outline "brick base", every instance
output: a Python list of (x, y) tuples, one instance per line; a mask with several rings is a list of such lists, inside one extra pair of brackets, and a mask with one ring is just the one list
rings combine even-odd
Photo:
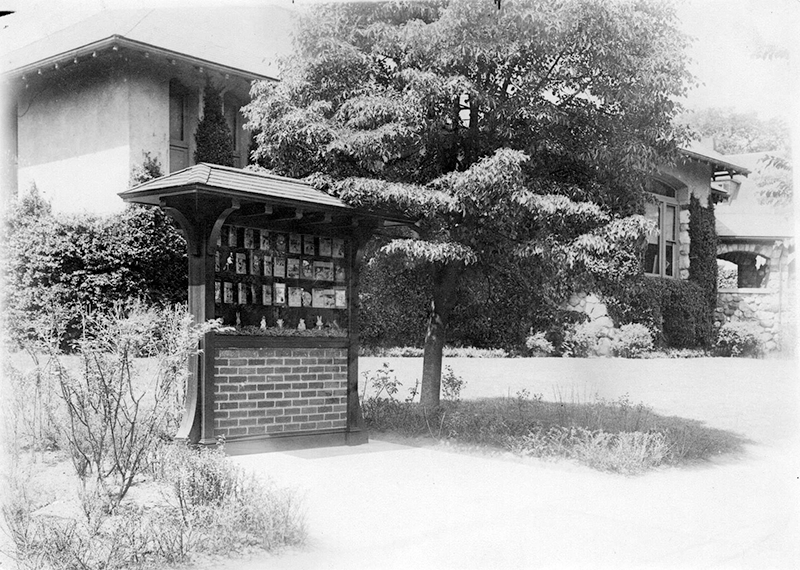
[(290, 434), (294, 432), (309, 432), (347, 428), (347, 350), (343, 348), (236, 348), (226, 347), (214, 349), (214, 433), (216, 438), (235, 439), (240, 437)]

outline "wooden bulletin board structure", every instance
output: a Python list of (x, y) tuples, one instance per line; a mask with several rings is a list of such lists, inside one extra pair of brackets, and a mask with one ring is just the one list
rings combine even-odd
[(119, 194), (126, 202), (160, 206), (178, 223), (187, 240), (189, 264), (189, 309), (196, 323), (221, 318), (225, 328), (203, 335), (200, 354), (191, 360), (184, 419), (176, 437), (209, 446), (223, 439), (229, 454), (325, 445), (357, 444), (367, 442), (358, 401), (358, 284), (359, 264), (364, 245), (378, 227), (409, 222), (355, 209), (299, 180), (203, 163), (142, 184)]

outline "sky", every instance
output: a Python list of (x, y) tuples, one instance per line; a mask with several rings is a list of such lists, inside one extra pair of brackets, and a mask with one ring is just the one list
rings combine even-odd
[[(795, 39), (792, 32), (800, 28), (800, 0), (676, 0), (684, 31), (696, 40), (689, 53), (693, 61), (691, 70), (702, 84), (691, 92), (684, 104), (689, 109), (700, 109), (713, 106), (733, 109), (738, 112), (755, 112), (763, 118), (780, 116), (795, 124), (799, 109), (794, 104), (794, 93), (800, 92), (796, 66), (793, 73), (789, 59), (769, 59), (753, 57), (764, 45), (773, 44), (792, 54), (795, 62), (800, 61), (800, 40)], [(202, 5), (231, 7), (269, 3), (296, 7), (316, 0), (274, 0), (270, 1), (238, 0), (0, 0), (0, 9), (17, 11), (12, 15), (0, 19), (0, 51), (4, 52), (30, 42), (45, 34), (80, 20), (102, 9), (195, 6)]]

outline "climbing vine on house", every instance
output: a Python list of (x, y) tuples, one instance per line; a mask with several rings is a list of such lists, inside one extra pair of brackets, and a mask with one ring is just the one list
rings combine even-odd
[(702, 206), (699, 199), (692, 195), (689, 202), (690, 221), (689, 226), (690, 248), (690, 255), (689, 281), (699, 284), (703, 292), (704, 304), (702, 308), (702, 314), (697, 316), (697, 344), (704, 347), (710, 347), (714, 340), (713, 317), (717, 299), (717, 236), (715, 226), (714, 206), (710, 201), (706, 207)]

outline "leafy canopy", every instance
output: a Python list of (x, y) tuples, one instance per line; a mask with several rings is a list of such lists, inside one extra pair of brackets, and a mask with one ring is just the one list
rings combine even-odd
[(639, 210), (643, 175), (670, 158), (685, 131), (671, 124), (690, 78), (683, 53), (686, 40), (676, 28), (675, 14), (669, 2), (578, 0), (509, 0), (499, 9), (484, 0), (455, 0), (448, 2), (338, 4), (317, 6), (304, 18), (296, 38), (297, 55), (286, 61), (281, 84), (256, 83), (247, 113), (258, 143), (255, 158), (281, 174), (302, 178), (314, 174), (319, 186), (358, 206), (391, 209), (421, 220), (419, 236), (392, 243), (388, 249), (422, 261), (467, 264), (509, 242), (517, 253), (554, 252), (556, 243), (589, 233), (583, 244), (619, 234), (620, 227), (639, 227), (635, 221), (602, 233), (599, 226)]

